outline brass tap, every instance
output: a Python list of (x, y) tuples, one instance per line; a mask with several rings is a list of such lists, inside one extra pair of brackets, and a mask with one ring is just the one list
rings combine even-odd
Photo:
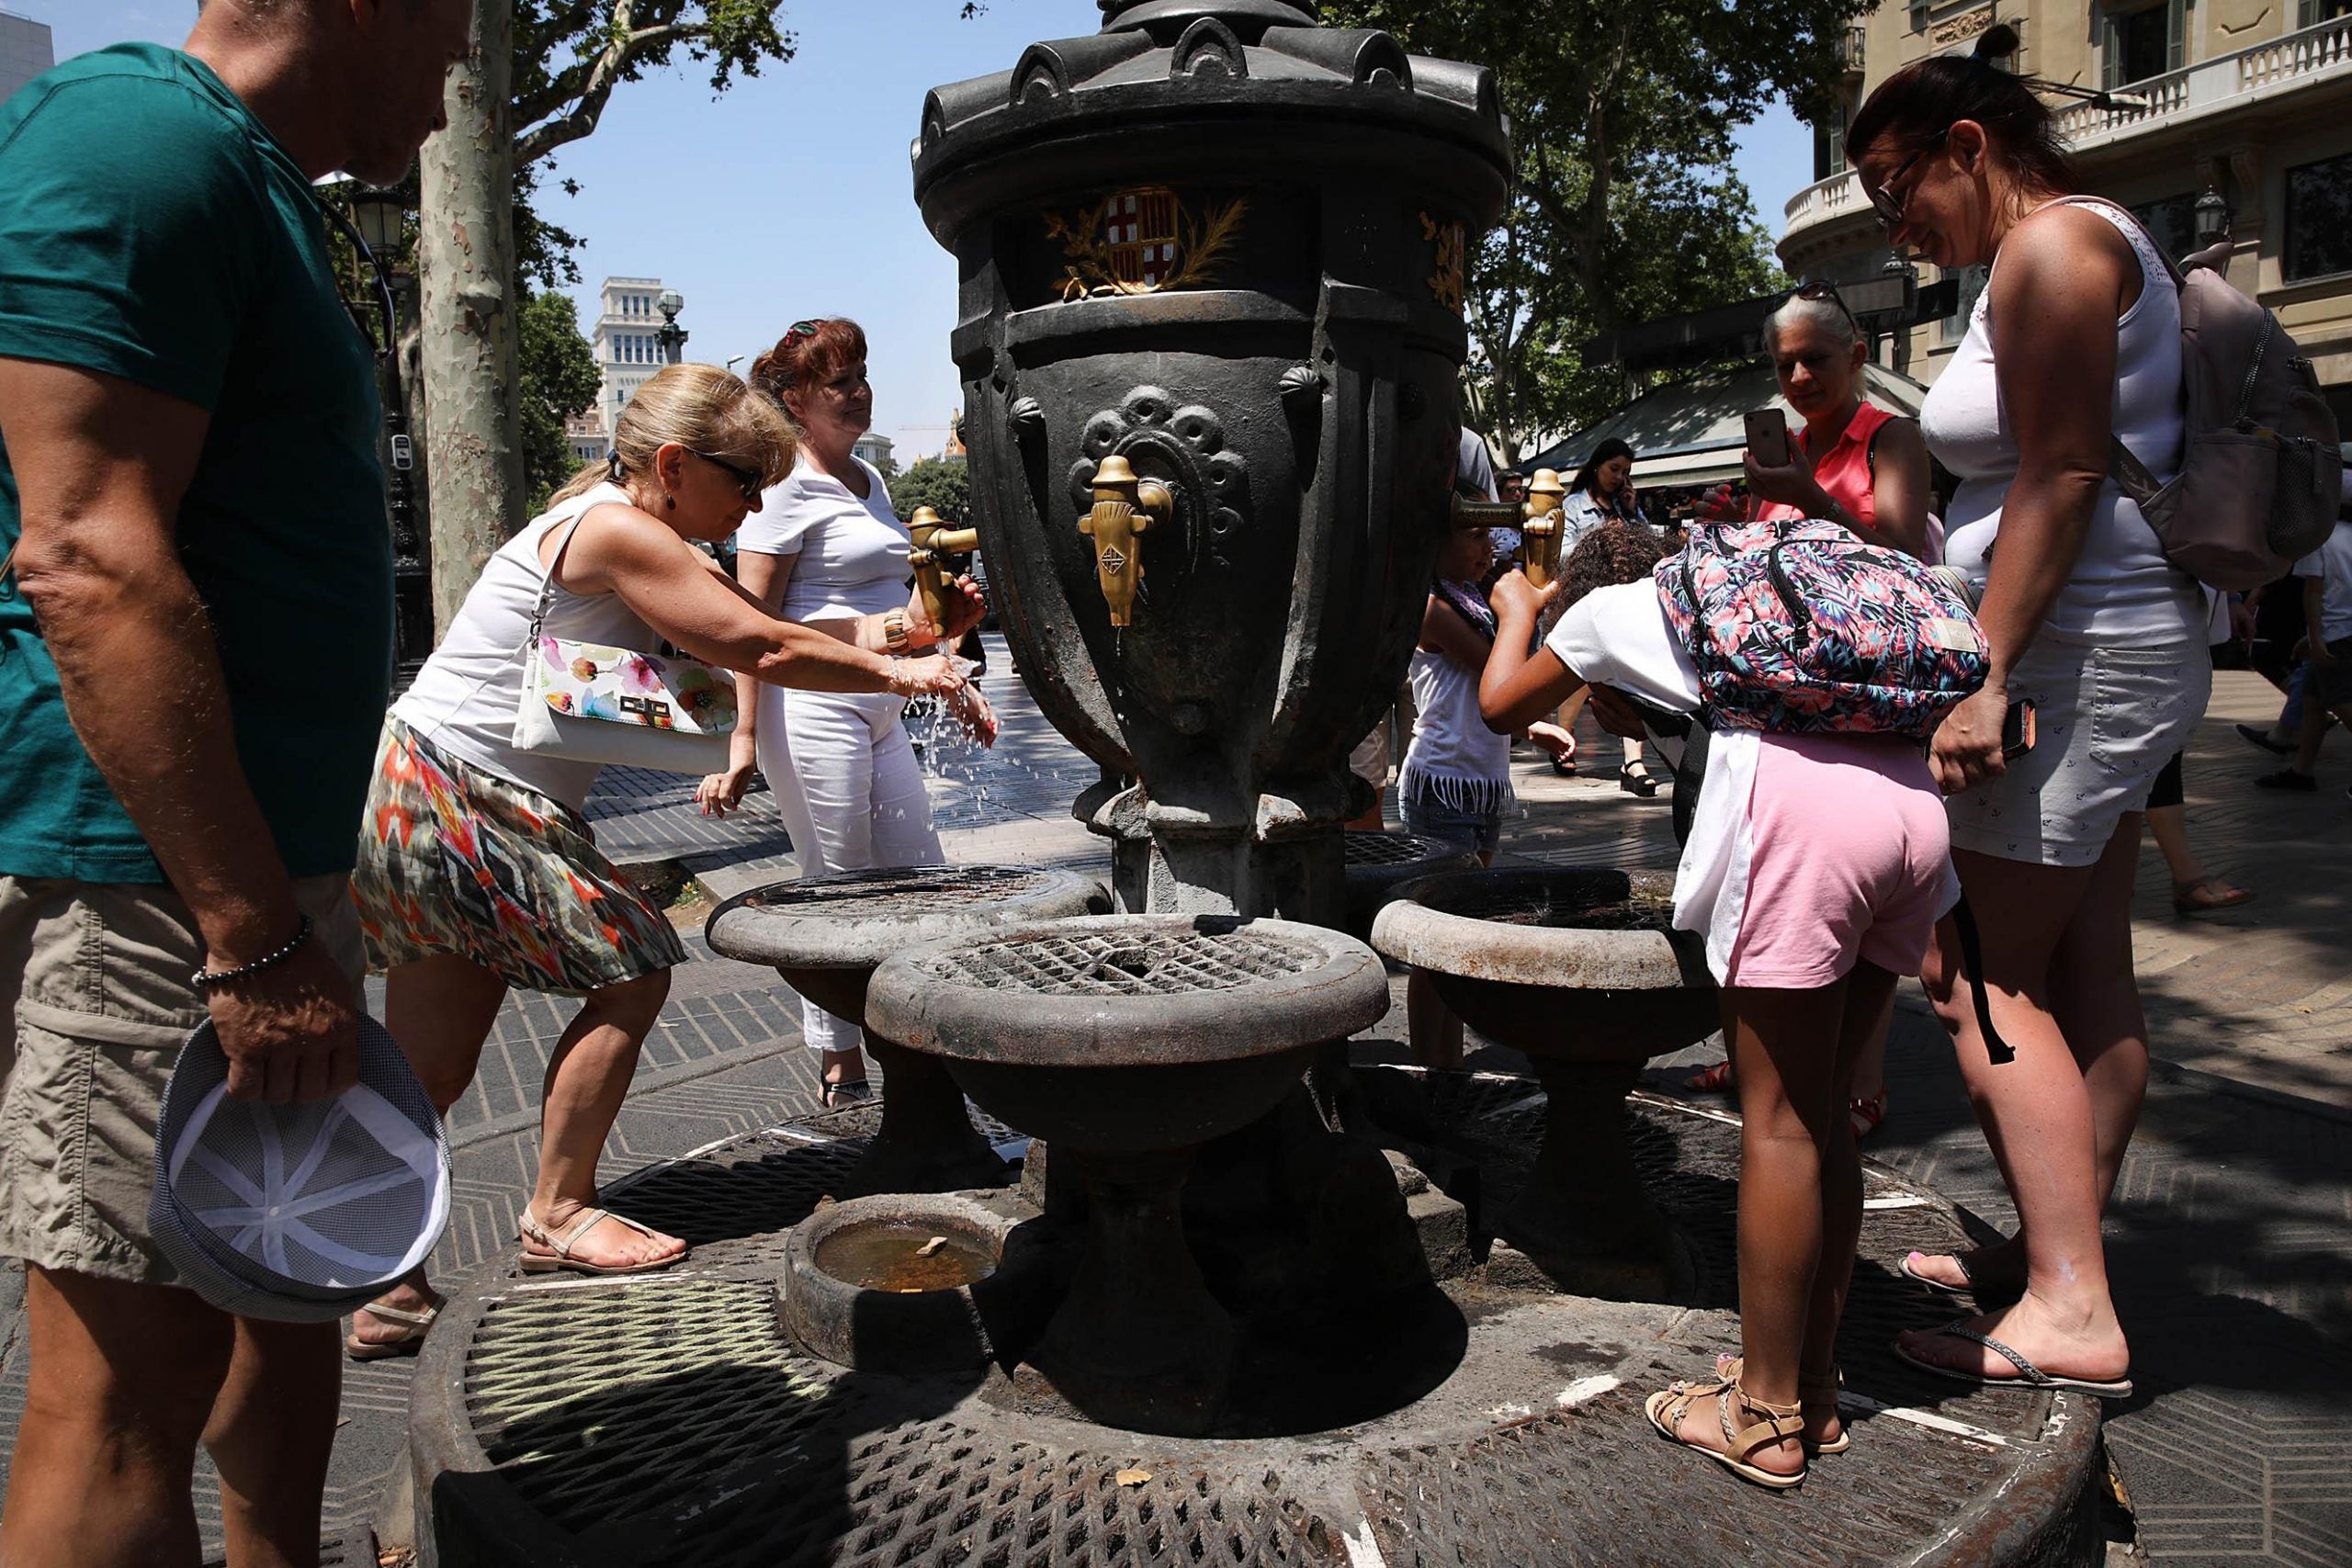
[(935, 631), (947, 624), (950, 581), (944, 557), (970, 553), (978, 547), (977, 530), (949, 528), (932, 506), (918, 506), (908, 524), (912, 546), (909, 558), (929, 624)]
[(1522, 536), (1521, 561), (1530, 584), (1542, 589), (1558, 574), (1565, 531), (1564, 502), (1566, 491), (1556, 470), (1538, 468), (1531, 478), (1524, 505), (1525, 520), (1520, 525)]
[(1135, 600), (1144, 576), (1139, 555), (1139, 537), (1154, 525), (1169, 523), (1173, 514), (1173, 497), (1168, 487), (1157, 480), (1137, 478), (1125, 457), (1114, 454), (1102, 459), (1092, 479), (1093, 507), (1079, 523), (1080, 532), (1094, 541), (1099, 583), (1109, 608), (1111, 625), (1117, 628), (1130, 626)]
[(1449, 521), (1449, 530), (1457, 532), (1497, 527), (1518, 527), (1524, 513), (1518, 503), (1469, 499), (1457, 491), (1453, 495)]

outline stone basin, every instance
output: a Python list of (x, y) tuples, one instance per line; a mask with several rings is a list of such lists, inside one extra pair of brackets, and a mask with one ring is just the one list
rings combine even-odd
[[(968, 944), (1009, 927), (1108, 909), (1109, 896), (1097, 881), (1069, 871), (1028, 865), (904, 866), (775, 883), (729, 898), (710, 916), (706, 932), (712, 949), (729, 957), (772, 966), (797, 992), (839, 1016), (864, 1020), (868, 981), (882, 959), (910, 944), (935, 940)], [(880, 1128), (841, 1195), (946, 1190), (997, 1184), (1007, 1171), (964, 1110), (963, 1095), (933, 1058), (904, 1051), (891, 1039), (867, 1027), (865, 1046), (882, 1068), (884, 1111)]]
[(1298, 1080), (1317, 1048), (1374, 1023), (1388, 1008), (1387, 980), (1376, 954), (1355, 940), (1322, 928), (1273, 920), (1173, 915), (1071, 919), (999, 933), (978, 943), (933, 942), (896, 954), (876, 971), (867, 997), (867, 1023), (876, 1032), (944, 1061), (954, 1081), (993, 1116), (1051, 1145), (1057, 1170), (1068, 1168), (1086, 1195), (1087, 1230), (1073, 1285), (1013, 1382), (1019, 1397), (1109, 1425), (1167, 1434), (1206, 1431), (1220, 1411), (1233, 1352), (1233, 1322), (1207, 1291), (1182, 1229), (1181, 1193), (1197, 1147), (1265, 1116)]
[(1696, 1043), (1720, 1027), (1718, 998), (1697, 936), (1668, 929), (1673, 880), (1669, 874), (1598, 869), (1541, 868), (1443, 874), (1408, 884), (1379, 912), (1372, 940), (1380, 953), (1430, 975), (1443, 1001), (1481, 1034), (1527, 1054), (1546, 1095), (1545, 1139), (1528, 1182), (1498, 1224), (1500, 1235), (1560, 1286), (1596, 1296), (1653, 1300), (1687, 1294), (1692, 1284), (1687, 1253), (1641, 1184), (1627, 1141), (1623, 1102), (1645, 1061)]
[(1349, 829), (1344, 833), (1342, 852), (1346, 898), (1346, 931), (1361, 939), (1367, 939), (1379, 910), (1399, 886), (1423, 877), (1449, 871), (1480, 869), (1480, 863), (1474, 846), (1405, 830)]

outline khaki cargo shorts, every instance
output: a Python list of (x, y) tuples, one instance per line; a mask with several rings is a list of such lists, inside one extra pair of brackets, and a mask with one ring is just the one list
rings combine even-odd
[[(0, 1252), (42, 1267), (128, 1282), (175, 1283), (175, 1275), (147, 1233), (154, 1136), (164, 1091), (180, 1047), (208, 1012), (189, 980), (206, 954), (192, 915), (168, 886), (0, 877), (0, 1017), (14, 1024), (0, 1036)], [(298, 880), (297, 899), (333, 956), (357, 982), (364, 970), (359, 928), (344, 875)]]

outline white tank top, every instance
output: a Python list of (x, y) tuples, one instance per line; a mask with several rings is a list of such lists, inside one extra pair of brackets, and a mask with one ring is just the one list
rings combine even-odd
[(1410, 666), (1409, 682), (1418, 712), (1413, 735), (1400, 774), (1399, 791), (1415, 797), (1432, 799), (1454, 810), (1478, 816), (1501, 810), (1510, 800), (1510, 737), (1489, 729), (1480, 716), (1477, 694), (1480, 672), (1464, 667), (1443, 653), (1416, 649)]
[[(620, 487), (605, 482), (535, 519), (491, 557), (442, 642), (390, 712), (434, 745), (477, 767), (580, 811), (603, 764), (514, 750), (512, 727), (522, 690), (525, 654), (535, 608), (548, 574), (538, 558), (538, 546), (550, 530), (569, 526), (599, 504), (629, 502)], [(616, 594), (577, 595), (557, 583), (542, 625), (542, 635), (645, 652), (657, 652), (661, 638)]]
[[(2154, 533), (2110, 478), (2099, 491), (2074, 571), (2045, 620), (2045, 632), (2064, 641), (2109, 646), (2154, 646), (2201, 638), (2204, 616), (2195, 581), (2165, 562)], [(2018, 471), (2019, 456), (2011, 422), (2000, 400), (1990, 334), (1991, 288), (1979, 296), (1964, 339), (1929, 392), (1921, 410), (1921, 429), (1931, 454), (1961, 479), (1946, 522), (1945, 559), (1982, 588), (1986, 579), (2007, 492)], [(2161, 479), (2177, 473), (2185, 440), (2178, 292), (2151, 241), (2127, 214), (2103, 202), (2083, 204), (2118, 227), (2141, 262), (2144, 280), (2139, 298), (2119, 320), (2112, 421), (2114, 433)]]

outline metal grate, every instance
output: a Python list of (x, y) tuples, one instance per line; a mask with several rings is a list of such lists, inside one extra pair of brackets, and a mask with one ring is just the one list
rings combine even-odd
[(1377, 867), (1403, 865), (1425, 860), (1451, 858), (1463, 852), (1464, 845), (1409, 832), (1354, 830), (1343, 834), (1343, 863), (1350, 867)]
[(1429, 905), (1448, 914), (1495, 923), (1555, 929), (1639, 930), (1671, 930), (1672, 901), (1627, 892), (1619, 878), (1600, 883), (1581, 880), (1553, 883), (1514, 878), (1470, 879), (1447, 889)]
[[(901, 913), (914, 917), (929, 908), (994, 903), (1036, 894), (1057, 881), (1056, 873), (1041, 868), (994, 866), (935, 866), (851, 873), (781, 884), (743, 895), (739, 904), (806, 913), (869, 916), (876, 913)], [(884, 910), (866, 910), (856, 907), (867, 904), (891, 906)]]
[(1040, 936), (991, 943), (933, 957), (922, 964), (923, 972), (943, 981), (997, 990), (1016, 990), (1050, 995), (1165, 995), (1235, 990), (1314, 970), (1326, 955), (1315, 945), (1244, 931), (1161, 931)]
[(682, 1281), (599, 1290), (529, 1292), (492, 1307), (476, 1334), (468, 1360), (466, 1401), (482, 1450), (526, 1502), (578, 1533), (639, 1513), (646, 1497), (701, 1489), (714, 1473), (756, 1461), (781, 1465), (827, 1414), (831, 1381), (776, 1330), (773, 1286), (763, 1282)]

